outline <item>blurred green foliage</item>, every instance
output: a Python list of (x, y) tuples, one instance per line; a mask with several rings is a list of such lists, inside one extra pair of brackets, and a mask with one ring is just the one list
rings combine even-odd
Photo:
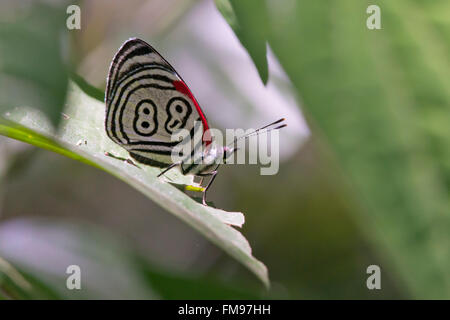
[(55, 125), (60, 121), (65, 99), (68, 81), (67, 74), (67, 68), (63, 60), (64, 44), (66, 27), (65, 22), (65, 8), (62, 1), (59, 5), (52, 5), (39, 1), (23, 4), (13, 1), (5, 1), (0, 6), (1, 13), (0, 18), (0, 111), (8, 110), (20, 105), (32, 106), (43, 111)]
[[(266, 21), (268, 18), (268, 14), (264, 5), (261, 6), (261, 1), (257, 0), (236, 1), (220, 0), (214, 0), (218, 9), (227, 21), (240, 40), (242, 44), (246, 49), (253, 60), (258, 71), (262, 81), (266, 84), (268, 80), (268, 68), (266, 46), (266, 25), (260, 21)], [(252, 30), (251, 34), (248, 30)]]
[(48, 286), (48, 284), (36, 279), (33, 275), (25, 273), (26, 272), (16, 270), (9, 262), (0, 257), (0, 300), (4, 300), (13, 299), (17, 300), (30, 299), (57, 299), (62, 298)]
[[(94, 299), (105, 298), (112, 299), (116, 298), (137, 299), (184, 299), (188, 296), (192, 299), (255, 299), (262, 298), (261, 294), (239, 289), (236, 284), (225, 283), (210, 277), (200, 277), (190, 276), (157, 268), (122, 239), (107, 232), (101, 228), (86, 224), (43, 221), (38, 219), (30, 219), (10, 224), (18, 232), (23, 231), (34, 237), (32, 243), (28, 243), (35, 252), (47, 252), (48, 262), (44, 261), (37, 263), (31, 257), (21, 256), (14, 258), (16, 264), (20, 265), (20, 273), (0, 257), (0, 299)], [(81, 290), (67, 290), (66, 285), (66, 278), (68, 274), (54, 272), (55, 267), (72, 265), (76, 261), (81, 271)], [(65, 236), (54, 242), (54, 235), (59, 232)], [(59, 255), (58, 261), (51, 260)], [(36, 279), (35, 274), (39, 274), (40, 280)], [(41, 271), (44, 264), (47, 271)], [(40, 269), (35, 266), (40, 264)]]
[[(366, 26), (366, 9), (373, 1), (305, 1), (271, 1), (250, 7), (233, 5), (242, 28), (236, 33), (243, 43), (248, 39), (261, 39), (261, 29), (266, 32), (268, 42), (296, 87), (315, 134), (323, 137), (347, 180), (345, 196), (360, 210), (354, 210), (356, 219), (374, 245), (384, 246), (382, 252), (393, 264), (414, 296), (422, 298), (435, 298), (450, 297), (450, 216), (449, 209), (450, 179), (450, 127), (448, 123), (450, 115), (449, 19), (450, 7), (447, 1), (375, 1), (381, 8), (382, 30), (369, 30)], [(257, 24), (246, 23), (255, 17), (264, 16), (267, 11), (271, 12), (268, 19), (259, 19)], [(258, 51), (259, 44), (248, 51)]]

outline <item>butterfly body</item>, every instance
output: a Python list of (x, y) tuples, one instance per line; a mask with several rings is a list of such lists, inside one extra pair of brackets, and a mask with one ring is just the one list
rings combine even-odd
[(226, 159), (234, 153), (234, 149), (227, 146), (221, 147), (213, 144), (194, 154), (193, 158), (189, 158), (185, 161), (181, 161), (180, 165), (182, 173), (186, 175), (188, 174), (201, 176), (202, 175), (207, 175), (214, 171), (216, 171), (221, 163), (226, 163)]
[[(209, 135), (209, 126), (206, 118), (197, 101), (184, 81), (171, 65), (152, 47), (144, 41), (133, 37), (124, 43), (114, 57), (109, 70), (105, 95), (106, 112), (105, 117), (105, 129), (109, 138), (127, 150), (132, 158), (141, 163), (162, 168), (165, 168), (160, 175), (179, 165), (181, 172), (185, 175), (193, 175), (203, 177), (211, 175), (211, 179), (205, 189), (203, 196), (203, 204), (206, 204), (206, 191), (216, 176), (219, 165), (234, 152), (235, 148), (227, 146), (221, 147), (214, 145)], [(183, 154), (180, 161), (173, 161), (173, 150), (185, 142), (172, 138), (182, 130), (188, 131), (188, 140), (194, 142), (189, 154)]]

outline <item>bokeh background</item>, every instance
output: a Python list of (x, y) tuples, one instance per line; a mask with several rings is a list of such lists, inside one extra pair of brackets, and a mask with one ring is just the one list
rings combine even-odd
[[(450, 160), (449, 101), (450, 6), (448, 1), (249, 1), (244, 3), (235, 1), (187, 0), (81, 1), (81, 29), (69, 31), (65, 27), (67, 2), (49, 1), (3, 2), (0, 17), (0, 64), (1, 104), (7, 106), (26, 100), (29, 87), (8, 77), (13, 66), (25, 66), (19, 75), (44, 82), (64, 99), (67, 77), (78, 78), (103, 91), (110, 62), (121, 43), (133, 36), (150, 42), (174, 66), (190, 86), (214, 128), (251, 128), (286, 116), (288, 127), (280, 133), (281, 163), (278, 175), (262, 177), (256, 165), (224, 166), (208, 196), (219, 209), (245, 212), (246, 222), (242, 230), (253, 249), (253, 254), (268, 267), (272, 287), (267, 291), (255, 276), (200, 234), (132, 188), (107, 173), (56, 154), (0, 136), (1, 207), (0, 218), (0, 290), (11, 298), (242, 298), (311, 299), (450, 298)], [(83, 265), (82, 291), (67, 291), (65, 268), (71, 264)], [(9, 262), (35, 289), (18, 293), (10, 290)], [(381, 9), (382, 30), (367, 30), (367, 6), (377, 3)], [(367, 266), (379, 265), (382, 272), (382, 290), (367, 290)], [(47, 61), (35, 59), (47, 42), (57, 41), (60, 55)], [(217, 7), (235, 10), (238, 27), (236, 34)], [(29, 54), (7, 55), (11, 43)], [(265, 59), (267, 58), (268, 82), (263, 84)], [(26, 43), (35, 45), (36, 51), (29, 50)], [(45, 93), (39, 95), (45, 106)]]

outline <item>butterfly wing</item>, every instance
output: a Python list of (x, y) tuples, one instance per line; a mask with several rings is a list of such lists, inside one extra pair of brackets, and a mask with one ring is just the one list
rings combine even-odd
[[(152, 47), (143, 40), (132, 38), (125, 42), (114, 57), (109, 70), (105, 95), (106, 111), (105, 126), (107, 134), (112, 140), (126, 149), (137, 161), (161, 167), (165, 167), (172, 163), (171, 155), (173, 148), (180, 142), (171, 140), (172, 135), (182, 128), (188, 130), (192, 138), (200, 132), (202, 139), (199, 143), (204, 143), (203, 133), (209, 129), (207, 121), (198, 103), (186, 84), (171, 65)], [(195, 125), (196, 121), (200, 121), (201, 125)]]

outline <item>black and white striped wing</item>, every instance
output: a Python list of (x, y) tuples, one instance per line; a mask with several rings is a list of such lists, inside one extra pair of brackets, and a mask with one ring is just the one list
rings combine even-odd
[[(134, 38), (126, 41), (119, 50), (113, 59), (109, 72), (105, 96), (106, 110), (105, 126), (107, 134), (112, 140), (126, 149), (137, 161), (156, 166), (164, 167), (172, 163), (171, 156), (172, 149), (180, 142), (171, 140), (171, 135), (180, 129), (189, 130), (192, 137), (197, 130), (202, 130), (201, 134), (209, 128), (205, 117), (196, 100), (183, 80), (174, 69), (158, 52), (145, 42), (139, 39)], [(200, 121), (201, 125), (194, 126), (196, 121)]]

